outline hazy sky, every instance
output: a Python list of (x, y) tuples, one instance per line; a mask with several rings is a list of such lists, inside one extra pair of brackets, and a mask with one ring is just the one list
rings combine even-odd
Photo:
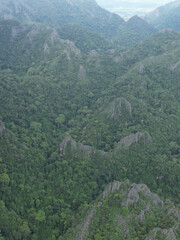
[(102, 7), (106, 9), (111, 12), (114, 12), (120, 15), (125, 18), (128, 18), (134, 15), (138, 15), (141, 16), (146, 14), (146, 13), (151, 11), (162, 5), (166, 5), (164, 4), (174, 1), (172, 0), (96, 0), (97, 3)]
[(96, 0), (97, 2), (98, 3), (102, 5), (106, 5), (113, 4), (113, 5), (118, 4), (118, 5), (122, 3), (122, 4), (126, 3), (127, 4), (133, 4), (131, 3), (135, 4), (150, 5), (156, 5), (154, 6), (158, 5), (161, 6), (159, 5), (163, 5), (169, 2), (172, 2), (172, 0), (145, 0), (147, 1), (143, 0), (125, 0), (127, 1), (123, 0)]

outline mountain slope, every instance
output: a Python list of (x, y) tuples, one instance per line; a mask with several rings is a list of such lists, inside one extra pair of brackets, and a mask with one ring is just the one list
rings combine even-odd
[[(71, 54), (77, 57), (81, 56), (80, 50), (75, 46), (73, 42), (67, 41), (61, 39), (58, 33), (55, 29), (43, 29), (36, 25), (26, 26), (22, 26), (18, 23), (14, 21), (2, 21), (0, 24), (0, 29), (1, 33), (0, 40), (2, 48), (0, 55), (1, 68), (5, 69), (8, 68), (18, 71), (21, 70), (21, 72), (27, 71), (31, 66), (34, 61), (34, 65), (39, 64), (44, 61), (49, 61), (46, 59), (52, 59), (53, 56), (54, 60), (60, 58), (64, 58), (64, 67), (66, 61), (71, 58)], [(16, 62), (18, 64), (13, 64)]]
[[(28, 240), (61, 239), (71, 229), (76, 230), (76, 219), (79, 214), (79, 223), (100, 195), (107, 184), (114, 181), (124, 181), (128, 178), (131, 182), (144, 183), (154, 192), (158, 193), (162, 197), (169, 198), (178, 205), (179, 201), (180, 163), (179, 135), (180, 129), (179, 62), (180, 34), (172, 31), (165, 31), (157, 33), (149, 39), (139, 44), (133, 49), (124, 52), (114, 49), (87, 52), (78, 49), (71, 41), (62, 39), (57, 30), (49, 28), (45, 29), (35, 25), (25, 27), (13, 21), (2, 21), (0, 25), (0, 41), (1, 45), (0, 60), (0, 194), (0, 238), (4, 240)], [(172, 226), (163, 210), (163, 218), (157, 216), (158, 226), (169, 230)], [(108, 231), (103, 232), (103, 223), (108, 229), (108, 222), (103, 218), (103, 211), (99, 208), (100, 214), (97, 220), (105, 240)], [(153, 230), (151, 217), (147, 224), (146, 234), (150, 233), (147, 229)], [(92, 226), (92, 240), (96, 234)], [(86, 41), (86, 34), (82, 41), (82, 46)], [(162, 219), (166, 220), (163, 225), (159, 223)], [(140, 237), (143, 229), (135, 236)], [(63, 143), (65, 147), (62, 152)]]
[[(111, 13), (103, 9), (97, 5), (95, 1), (91, 0), (87, 1), (83, 0), (75, 0), (71, 1), (63, 0), (55, 0), (51, 1), (47, 0), (39, 2), (32, 1), (28, 0), (24, 1), (19, 0), (15, 2), (11, 0), (3, 1), (0, 11), (0, 19), (11, 19), (20, 21), (23, 23), (34, 23), (46, 26), (54, 27), (66, 30), (60, 33), (66, 32), (65, 36), (72, 38), (72, 32), (70, 35), (70, 30), (75, 33), (75, 29), (76, 28), (76, 39), (80, 30), (80, 26), (89, 31), (95, 33), (112, 41), (121, 46), (130, 46), (135, 45), (139, 41), (143, 40), (156, 32), (155, 28), (148, 24), (140, 18), (136, 17), (131, 18), (127, 23), (120, 16)], [(69, 28), (69, 34), (67, 36), (68, 30), (65, 28)], [(81, 36), (85, 36), (84, 32)], [(98, 36), (93, 36), (97, 39)], [(71, 27), (74, 25), (75, 28)]]
[(126, 22), (121, 25), (120, 26), (114, 38), (114, 42), (119, 45), (122, 46), (130, 47), (134, 45), (138, 42), (143, 40), (149, 37), (154, 34), (157, 30), (151, 25), (144, 21), (144, 20), (137, 16), (134, 16)]
[(140, 184), (131, 184), (129, 181), (121, 182), (116, 181), (108, 185), (105, 189), (103, 193), (98, 199), (92, 208), (88, 210), (86, 216), (78, 227), (75, 227), (61, 239), (73, 240), (82, 239), (80, 240), (91, 239), (146, 239), (144, 240), (153, 239), (169, 239), (174, 240), (179, 239), (180, 235), (179, 236), (178, 226), (180, 222), (180, 210), (175, 208), (169, 200), (164, 202), (155, 194), (151, 193), (150, 189), (148, 189), (146, 185)]
[(94, 51), (101, 52), (105, 51), (114, 47), (114, 45), (109, 42), (98, 34), (87, 31), (86, 29), (78, 25), (72, 24), (67, 24), (58, 29), (58, 32), (61, 38), (65, 40), (69, 40), (75, 43), (75, 44), (82, 52), (86, 52), (87, 53), (94, 50)]
[(149, 23), (153, 25), (159, 29), (170, 28), (176, 31), (180, 31), (180, 1), (178, 0), (171, 3), (169, 3), (163, 6), (158, 8), (152, 12), (146, 15), (144, 19)]
[(93, 32), (95, 32), (107, 37), (109, 37), (115, 33), (118, 26), (124, 22), (122, 18), (115, 14), (112, 14), (98, 6), (94, 0), (61, 0), (57, 0), (49, 1), (51, 0), (39, 1), (40, 2), (35, 1), (25, 0), (26, 1), (19, 0), (15, 1), (10, 0), (1, 2), (0, 19), (15, 19), (25, 23), (36, 23), (41, 24), (45, 26), (58, 27), (68, 23), (72, 23), (80, 25), (84, 27)]

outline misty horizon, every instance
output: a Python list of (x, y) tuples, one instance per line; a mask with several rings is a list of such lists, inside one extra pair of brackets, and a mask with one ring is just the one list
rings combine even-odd
[(157, 8), (173, 1), (169, 0), (161, 1), (163, 0), (156, 0), (158, 1), (153, 0), (144, 2), (143, 0), (129, 0), (125, 1), (117, 0), (96, 0), (97, 4), (103, 8), (113, 13), (115, 13), (119, 15), (125, 19), (129, 19), (131, 17), (135, 15), (141, 16), (141, 17), (154, 10)]

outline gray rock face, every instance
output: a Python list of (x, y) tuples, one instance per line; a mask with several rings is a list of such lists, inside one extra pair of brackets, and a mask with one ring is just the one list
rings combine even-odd
[(108, 196), (110, 192), (114, 192), (115, 190), (119, 190), (120, 186), (121, 186), (121, 182), (117, 181), (114, 182), (109, 184), (105, 189), (103, 193), (103, 199), (104, 199)]
[(141, 225), (144, 224), (145, 218), (145, 213), (143, 209), (138, 217), (138, 219)]
[(140, 198), (139, 193), (140, 195), (140, 191), (141, 192), (150, 199), (155, 206), (160, 208), (165, 205), (164, 204), (163, 201), (159, 198), (157, 194), (153, 194), (147, 186), (143, 184), (133, 184), (131, 188), (129, 190), (127, 194), (127, 196), (123, 201), (121, 205), (124, 207), (124, 206), (129, 207), (127, 206), (132, 205), (138, 202)]
[(78, 78), (82, 80), (82, 81), (86, 81), (86, 70), (83, 65), (80, 65), (79, 69)]
[(82, 56), (81, 55), (81, 51), (76, 47), (74, 43), (69, 40), (64, 40), (60, 38), (60, 43), (63, 44), (64, 44), (65, 50), (64, 49), (64, 54), (66, 54), (67, 60), (70, 61), (71, 61), (72, 57), (73, 54), (77, 56), (78, 57)]
[(176, 237), (174, 232), (172, 228), (168, 230), (166, 229), (165, 229), (162, 231), (164, 235), (165, 235), (167, 240), (176, 240)]
[(66, 45), (68, 51), (70, 51), (74, 53), (75, 55), (80, 56), (81, 55), (81, 51), (77, 48), (73, 42), (69, 40), (65, 40), (61, 39), (60, 40), (61, 43)]
[(167, 211), (168, 215), (172, 215), (178, 219), (180, 222), (180, 210), (179, 209), (171, 208), (172, 209), (168, 209), (168, 213)]
[(82, 143), (79, 143), (74, 140), (73, 140), (71, 136), (67, 136), (63, 141), (60, 146), (60, 151), (63, 152), (63, 150), (68, 146), (66, 145), (70, 144), (70, 147), (71, 151), (75, 151), (79, 149), (79, 150), (87, 153), (88, 154), (92, 153), (96, 150), (93, 150), (93, 148), (87, 145), (83, 145)]
[(91, 209), (89, 213), (80, 227), (80, 233), (77, 234), (74, 240), (84, 240), (85, 238), (88, 234), (88, 229), (90, 225), (91, 221), (93, 218), (96, 212), (96, 209), (94, 208), (92, 209)]
[(165, 238), (163, 239), (168, 240), (177, 240), (177, 239), (175, 235), (174, 231), (171, 227), (171, 229), (163, 229), (163, 230), (159, 228), (156, 228), (152, 230), (148, 237), (145, 238), (145, 240), (153, 240), (157, 239), (156, 237), (156, 233), (159, 232), (161, 232), (164, 236)]
[(90, 146), (86, 145), (83, 144), (75, 141), (71, 136), (67, 136), (62, 142), (60, 145), (60, 152), (63, 153), (69, 143), (70, 149), (70, 151), (75, 152), (75, 151), (79, 151), (79, 153), (84, 155), (88, 155), (96, 153), (100, 153), (102, 155), (107, 155), (107, 153), (103, 151), (99, 151)]
[(138, 72), (142, 74), (143, 73), (145, 68), (143, 64), (141, 63), (137, 68)]
[(127, 114), (131, 115), (132, 109), (131, 105), (126, 99), (122, 98), (119, 98), (117, 99), (109, 105), (109, 106), (105, 111), (105, 112), (110, 119), (119, 120), (120, 120), (124, 113), (124, 110)]
[(32, 42), (33, 38), (41, 32), (41, 28), (39, 26), (35, 25), (34, 24), (29, 32), (28, 32), (27, 36), (30, 42)]
[(117, 214), (119, 215), (115, 215), (117, 216), (115, 217), (118, 224), (119, 225), (121, 226), (123, 233), (123, 235), (129, 235), (130, 234), (129, 223), (129, 218), (130, 220), (131, 216), (128, 217), (128, 219), (124, 219), (121, 215)]
[(49, 51), (49, 47), (47, 43), (45, 41), (44, 46), (44, 53), (48, 53)]
[[(128, 180), (122, 183), (118, 181), (113, 182), (106, 186), (106, 187), (99, 202), (96, 203), (88, 212), (86, 217), (82, 223), (77, 228), (77, 233), (74, 240), (83, 240), (87, 239), (90, 233), (90, 228), (93, 223), (95, 217), (97, 212), (102, 211), (101, 207), (104, 203), (104, 200), (110, 196), (108, 200), (109, 202), (111, 198), (110, 194), (117, 190), (121, 197), (120, 203), (122, 207), (127, 207), (132, 204), (136, 209), (136, 204), (140, 204), (141, 202), (142, 208), (138, 215), (134, 212), (129, 211), (129, 215), (121, 215), (117, 210), (117, 214), (114, 217), (114, 221), (117, 225), (117, 227), (121, 229), (122, 238), (118, 238), (123, 240), (123, 237), (128, 235), (135, 230), (132, 226), (132, 221), (137, 221), (140, 225), (144, 226), (146, 218), (146, 214), (153, 214), (153, 209), (159, 209), (165, 213), (167, 211), (166, 207), (161, 199), (155, 194), (153, 194), (147, 186), (143, 184), (131, 184)], [(171, 229), (164, 229), (157, 227), (148, 232), (150, 234), (142, 239), (149, 240), (153, 240), (157, 239), (157, 233), (161, 233), (160, 234), (165, 237), (162, 239), (171, 240), (177, 240), (175, 233), (179, 229), (178, 225), (174, 225)]]
[(54, 45), (56, 42), (60, 42), (60, 38), (59, 35), (55, 29), (52, 29), (52, 31), (49, 37), (49, 39), (50, 43)]
[[(102, 204), (101, 200), (100, 202), (95, 205), (89, 212), (87, 215), (87, 216), (83, 222), (78, 228), (78, 232), (74, 240), (85, 240), (88, 235), (89, 231), (89, 227), (91, 223), (92, 222), (97, 210)], [(116, 181), (114, 182), (109, 184), (105, 189), (102, 196), (102, 199), (104, 199), (108, 196), (110, 192), (114, 192), (115, 190), (119, 190), (120, 186), (121, 186), (121, 182)], [(67, 138), (70, 139), (70, 138), (71, 137)]]
[(4, 132), (6, 129), (4, 124), (0, 119), (0, 134)]
[(91, 50), (93, 51), (90, 51), (89, 55), (92, 57), (97, 57), (99, 55), (96, 50)]
[(179, 66), (180, 66), (180, 59), (176, 64), (172, 65), (170, 69), (173, 71)]
[(152, 137), (147, 132), (141, 133), (143, 132), (138, 132), (135, 134), (131, 134), (121, 139), (116, 148), (116, 150), (118, 150), (122, 148), (127, 149), (133, 145), (138, 143), (142, 143), (143, 145), (147, 145), (152, 141)]

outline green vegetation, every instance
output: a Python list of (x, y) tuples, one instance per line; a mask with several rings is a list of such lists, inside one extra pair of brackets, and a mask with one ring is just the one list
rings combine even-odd
[[(15, 2), (12, 0), (8, 0), (3, 2), (0, 11), (0, 20), (14, 19), (27, 24), (36, 24), (46, 28), (47, 26), (51, 27), (60, 28), (59, 31), (62, 38), (65, 39), (73, 40), (78, 48), (86, 52), (90, 50), (106, 50), (111, 47), (113, 43), (121, 47), (133, 46), (138, 42), (147, 38), (155, 33), (156, 29), (142, 19), (136, 16), (131, 19), (126, 23), (119, 15), (110, 13), (98, 6), (94, 0), (70, 0), (46, 0), (38, 2), (34, 0), (24, 0), (24, 2), (17, 0)], [(112, 43), (107, 42), (108, 39)]]
[(173, 1), (165, 5), (158, 8), (152, 12), (151, 12), (145, 16), (145, 20), (149, 23), (154, 25), (154, 26), (160, 30), (169, 28), (174, 30), (176, 31), (180, 31), (180, 4), (179, 0), (175, 0), (177, 1)]
[(62, 26), (69, 23), (77, 24), (91, 31), (99, 34), (103, 36), (110, 37), (115, 34), (118, 26), (125, 21), (119, 16), (115, 14), (112, 14), (98, 6), (94, 0), (73, 0), (69, 1), (65, 0), (47, 0), (38, 2), (34, 0), (24, 0), (23, 2), (19, 0), (13, 1), (14, 0), (9, 0), (2, 3), (0, 14), (0, 19), (12, 19), (12, 17), (18, 21), (29, 24), (35, 23), (44, 26), (57, 27)]
[(94, 50), (98, 52), (102, 52), (106, 50), (110, 49), (114, 47), (114, 45), (109, 42), (102, 37), (97, 34), (87, 31), (86, 28), (84, 28), (78, 25), (72, 24), (67, 24), (58, 29), (59, 34), (62, 39), (73, 41), (78, 48), (83, 52), (87, 53)]
[[(74, 233), (89, 211), (102, 202), (93, 218), (90, 234), (86, 239), (144, 239), (151, 234), (157, 235), (155, 239), (165, 239), (162, 229), (173, 229), (176, 239), (180, 239), (179, 226), (179, 219), (173, 214), (168, 214), (168, 209), (174, 208), (178, 215), (180, 192), (180, 88), (179, 81), (180, 63), (180, 36), (178, 32), (168, 31), (161, 32), (140, 43), (130, 50), (121, 51), (112, 44), (96, 34), (85, 31), (76, 25), (67, 25), (58, 29), (44, 28), (34, 25), (23, 26), (12, 20), (0, 22), (0, 175), (0, 240), (7, 240), (47, 240), (74, 239)], [(128, 208), (120, 204), (128, 195), (128, 190), (132, 185), (126, 181), (127, 179), (138, 184), (146, 184), (150, 190), (156, 193), (163, 199), (170, 199), (175, 205), (164, 200), (166, 208), (159, 209), (143, 195), (139, 193), (140, 202)], [(102, 200), (102, 193), (108, 184), (114, 181), (122, 181), (125, 187), (112, 193)], [(143, 205), (152, 205), (152, 211), (147, 213), (143, 225), (136, 220), (136, 216), (140, 214)], [(117, 215), (128, 221), (123, 222), (129, 225), (130, 231), (127, 236), (117, 224)], [(78, 33), (71, 31), (74, 26)], [(71, 141), (67, 141), (67, 136), (71, 136)], [(78, 36), (82, 33), (82, 39)]]
[(121, 183), (117, 182), (108, 185), (103, 194), (103, 198), (101, 195), (94, 204), (87, 212), (82, 222), (78, 226), (76, 232), (71, 229), (61, 239), (65, 240), (74, 239), (99, 239), (103, 240), (110, 239), (128, 239), (126, 240), (135, 239), (176, 239), (176, 235), (178, 238), (178, 231), (176, 232), (177, 217), (175, 216), (178, 211), (172, 204), (171, 202), (164, 203), (157, 195), (151, 193), (145, 185), (141, 185), (131, 184), (127, 181)]
[(152, 35), (157, 31), (153, 26), (149, 24), (138, 16), (134, 16), (126, 22), (120, 25), (120, 26), (116, 34), (113, 39), (113, 42), (119, 45), (120, 46), (132, 47), (132, 46), (136, 45), (136, 43), (141, 41), (142, 40), (146, 39)]

